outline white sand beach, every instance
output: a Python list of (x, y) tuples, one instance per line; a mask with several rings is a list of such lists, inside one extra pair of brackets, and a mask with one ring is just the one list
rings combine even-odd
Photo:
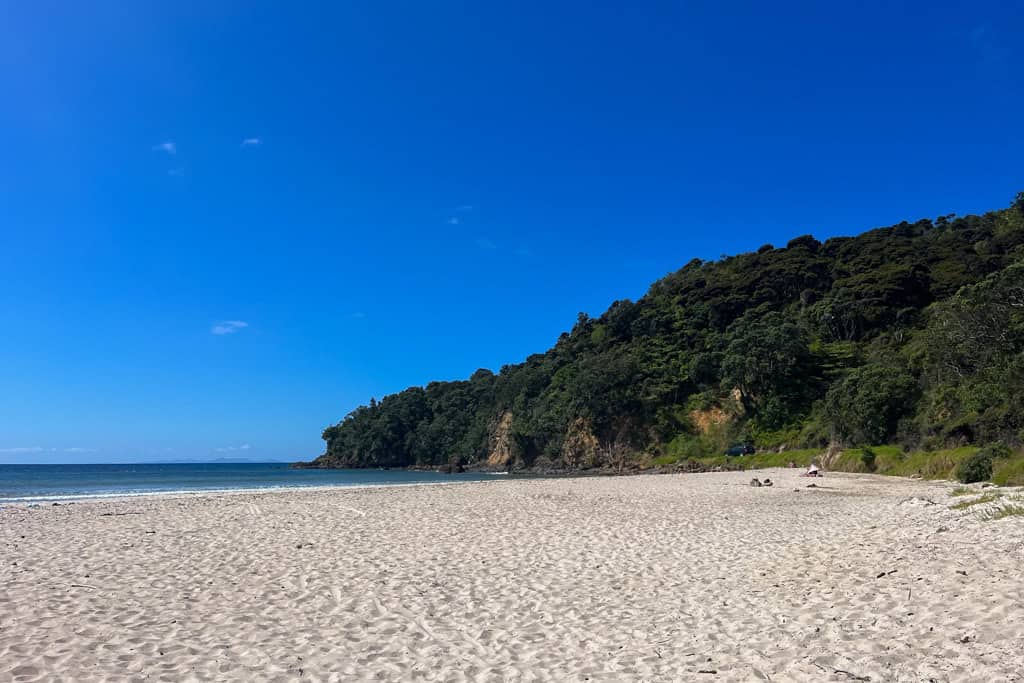
[[(223, 680), (626, 681), (1024, 681), (1024, 517), (984, 522), (975, 509), (951, 510), (953, 484), (832, 473), (812, 487), (792, 469), (737, 473), (501, 481), (457, 485), (143, 498), (0, 509), (0, 680), (137, 681)], [(776, 480), (773, 488), (751, 488), (752, 475)]]

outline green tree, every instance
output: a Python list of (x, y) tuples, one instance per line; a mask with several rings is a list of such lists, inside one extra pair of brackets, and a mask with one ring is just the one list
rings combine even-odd
[(853, 370), (831, 386), (825, 398), (825, 414), (836, 441), (852, 445), (874, 445), (886, 443), (895, 435), (900, 419), (912, 410), (919, 391), (917, 381), (905, 369), (879, 365), (868, 365)]
[(745, 409), (753, 415), (771, 400), (781, 398), (798, 402), (804, 397), (810, 379), (817, 374), (813, 357), (808, 350), (808, 337), (796, 323), (786, 319), (780, 312), (771, 312), (761, 316), (747, 315), (729, 327), (724, 337), (729, 340), (724, 351), (721, 364), (721, 383), (726, 390), (737, 390)]
[(1022, 192), (1008, 210), (908, 222), (822, 243), (810, 236), (797, 237), (785, 246), (708, 261), (696, 259), (658, 281), (638, 301), (618, 300), (597, 318), (582, 313), (548, 351), (502, 367), (498, 374), (480, 369), (465, 381), (436, 382), (373, 400), (322, 431), (326, 447), (316, 466), (351, 467), (472, 464), (484, 460), (492, 447), (494, 424), (506, 423), (517, 462), (559, 464), (567, 440), (592, 450), (595, 440), (606, 462), (667, 452), (671, 444), (699, 440), (691, 411), (730, 405), (735, 390), (746, 410), (731, 412), (721, 438), (750, 433), (765, 442), (821, 444), (832, 438), (859, 445), (901, 440), (905, 445), (1002, 441), (1014, 448), (1024, 443), (1024, 196)]

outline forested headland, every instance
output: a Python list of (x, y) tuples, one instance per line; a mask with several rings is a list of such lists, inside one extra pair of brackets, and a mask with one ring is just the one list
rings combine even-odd
[(1022, 192), (1009, 208), (978, 215), (929, 218), (821, 242), (809, 235), (716, 261), (694, 260), (653, 284), (641, 299), (616, 301), (598, 318), (582, 314), (549, 350), (492, 372), (483, 368), (464, 381), (436, 382), (371, 401), (323, 431), (327, 451), (306, 467), (430, 467), (570, 470), (659, 466), (720, 456), (731, 444), (750, 444), (762, 454), (799, 449), (860, 450), (864, 469), (875, 468), (875, 446), (891, 464), (926, 453), (966, 453), (971, 446), (994, 445), (1000, 454), (1024, 447), (1024, 196)]

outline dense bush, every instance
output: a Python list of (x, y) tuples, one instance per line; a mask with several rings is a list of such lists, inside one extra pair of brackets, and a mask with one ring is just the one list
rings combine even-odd
[(434, 382), (369, 402), (323, 432), (327, 450), (316, 465), (346, 467), (472, 464), (487, 458), (498, 441), (519, 467), (540, 463), (576, 468), (582, 447), (589, 467), (660, 455), (718, 453), (732, 441), (751, 438), (762, 448), (827, 445), (873, 446), (894, 442), (909, 449), (938, 450), (999, 440), (1018, 448), (1024, 438), (1024, 214), (1017, 199), (1014, 208), (979, 215), (904, 223), (822, 243), (810, 236), (797, 237), (784, 248), (767, 248), (709, 263), (696, 259), (653, 284), (640, 301), (617, 301), (596, 319), (583, 312), (552, 348), (494, 373), (482, 369), (464, 381)]
[(981, 449), (976, 452), (968, 456), (960, 462), (956, 469), (956, 475), (958, 480), (963, 483), (972, 483), (986, 481), (992, 477), (993, 467), (992, 454), (984, 449)]
[(835, 438), (841, 442), (857, 445), (864, 444), (877, 445), (889, 442), (896, 434), (900, 420), (913, 408), (919, 390), (917, 381), (906, 368), (881, 365), (869, 365), (851, 370), (845, 377), (833, 384), (827, 393), (824, 402), (826, 415), (835, 432)]
[(861, 450), (861, 461), (867, 471), (872, 472), (876, 471), (876, 453), (870, 448), (866, 447)]
[(1013, 454), (1011, 449), (1006, 445), (1000, 442), (989, 444), (980, 449), (980, 452), (993, 461), (1011, 458)]

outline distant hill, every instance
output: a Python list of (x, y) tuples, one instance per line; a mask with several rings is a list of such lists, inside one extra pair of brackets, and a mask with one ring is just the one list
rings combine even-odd
[(1024, 192), (1010, 208), (979, 215), (920, 220), (821, 242), (809, 235), (714, 262), (695, 260), (653, 284), (640, 301), (616, 300), (600, 318), (582, 314), (552, 348), (500, 371), (478, 370), (468, 380), (433, 383), (374, 400), (323, 431), (327, 451), (309, 465), (319, 467), (428, 466), (577, 469), (712, 455), (735, 443), (749, 443), (760, 449), (898, 444), (907, 449), (927, 449), (1001, 441), (1018, 448), (1024, 440)]
[(203, 463), (218, 464), (251, 464), (274, 463), (287, 463), (291, 461), (287, 460), (262, 458), (258, 459), (221, 457), (213, 459), (181, 459), (160, 461), (160, 464), (199, 464)]

